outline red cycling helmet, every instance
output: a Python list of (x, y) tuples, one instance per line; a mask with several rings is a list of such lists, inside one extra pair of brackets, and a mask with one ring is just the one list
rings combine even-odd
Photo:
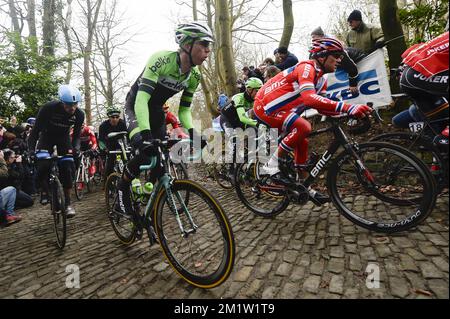
[(325, 57), (331, 54), (338, 53), (343, 53), (344, 49), (344, 48), (342, 44), (339, 40), (329, 37), (322, 37), (324, 38), (314, 39), (312, 42), (312, 46), (310, 50), (308, 51), (311, 53), (312, 57)]

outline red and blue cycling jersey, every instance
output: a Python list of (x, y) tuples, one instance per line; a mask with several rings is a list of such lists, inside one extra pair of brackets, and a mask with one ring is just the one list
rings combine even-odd
[(301, 108), (313, 108), (324, 114), (333, 114), (340, 113), (344, 105), (344, 102), (335, 102), (318, 94), (326, 90), (326, 82), (323, 77), (323, 71), (318, 67), (314, 61), (310, 60), (299, 63), (295, 66), (281, 72), (264, 84), (255, 97), (254, 109), (257, 116), (263, 112), (267, 117), (283, 111)]

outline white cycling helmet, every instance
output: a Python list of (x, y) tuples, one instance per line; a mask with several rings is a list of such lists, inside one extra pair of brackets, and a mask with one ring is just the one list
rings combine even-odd
[(181, 45), (185, 43), (190, 40), (198, 40), (203, 41), (214, 42), (213, 34), (210, 28), (206, 25), (204, 25), (198, 22), (193, 22), (189, 23), (183, 24), (178, 25), (177, 29), (175, 31), (175, 36), (177, 44)]

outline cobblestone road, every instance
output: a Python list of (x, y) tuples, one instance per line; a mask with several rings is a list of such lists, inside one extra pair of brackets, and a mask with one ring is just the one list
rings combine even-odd
[[(149, 247), (147, 238), (128, 247), (121, 244), (116, 238), (104, 212), (103, 194), (99, 192), (88, 195), (82, 202), (75, 203), (77, 216), (69, 222), (68, 242), (64, 251), (60, 252), (56, 247), (51, 218), (48, 209), (37, 204), (31, 209), (20, 211), (24, 218), (22, 222), (0, 230), (0, 298), (449, 298), (449, 264), (448, 195), (441, 197), (435, 210), (428, 220), (413, 231), (399, 235), (385, 236), (367, 231), (354, 225), (339, 215), (335, 209), (327, 204), (322, 209), (309, 204), (302, 207), (294, 206), (272, 220), (255, 216), (242, 205), (233, 191), (225, 191), (208, 181), (208, 187), (223, 205), (231, 220), (235, 236), (237, 258), (232, 275), (223, 285), (211, 290), (193, 288), (180, 279), (165, 262), (159, 246)], [(366, 286), (366, 267), (371, 263), (378, 264), (380, 271), (380, 288), (370, 289)], [(80, 288), (66, 288), (67, 266), (75, 263), (80, 268)]]

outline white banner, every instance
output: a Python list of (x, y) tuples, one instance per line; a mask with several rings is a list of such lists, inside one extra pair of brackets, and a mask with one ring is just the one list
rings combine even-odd
[(333, 100), (338, 100), (353, 104), (366, 104), (370, 102), (376, 107), (388, 105), (392, 102), (391, 93), (382, 49), (378, 49), (366, 57), (357, 64), (359, 74), (358, 79), (358, 85), (359, 93), (353, 95), (349, 90), (348, 74), (341, 70), (335, 73), (327, 75), (327, 97)]

